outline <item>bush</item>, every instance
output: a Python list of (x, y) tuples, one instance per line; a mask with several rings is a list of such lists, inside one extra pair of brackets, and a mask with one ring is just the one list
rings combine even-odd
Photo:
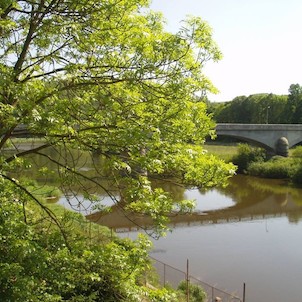
[(232, 162), (236, 165), (238, 166), (238, 173), (244, 173), (246, 172), (249, 165), (254, 162), (264, 162), (264, 161), (266, 157), (266, 153), (264, 149), (252, 147), (247, 144), (239, 144), (238, 147), (238, 153), (232, 158)]
[(302, 165), (300, 164), (295, 166), (297, 167), (296, 168), (292, 170), (291, 177), (292, 184), (293, 183), (298, 185), (302, 185)]
[[(11, 198), (16, 193), (7, 194), (0, 190), (0, 291), (1, 301), (45, 301), (49, 302), (62, 301), (88, 301), (92, 302), (111, 301), (141, 301), (140, 296), (145, 290), (136, 283), (142, 277), (148, 264), (148, 253), (149, 241), (143, 237), (133, 241), (115, 238), (111, 242), (107, 239), (100, 242), (95, 242), (89, 238), (89, 234), (81, 235), (82, 230), (78, 230), (72, 222), (76, 219), (80, 219), (79, 215), (71, 212), (63, 211), (67, 217), (57, 218), (65, 233), (65, 240), (60, 229), (56, 228), (50, 220), (28, 204), (24, 208), (24, 204), (17, 199)], [(24, 210), (28, 214), (24, 218)]]
[[(193, 284), (189, 283), (190, 302), (202, 302), (206, 301), (206, 294), (203, 288), (195, 284)], [(181, 281), (178, 287), (179, 292), (180, 290), (181, 296), (180, 298), (184, 298), (186, 295), (187, 287), (187, 283), (184, 279), (184, 281)]]
[(254, 162), (250, 164), (247, 170), (248, 175), (263, 177), (267, 178), (282, 179), (290, 178), (294, 165), (293, 165), (292, 161), (285, 158), (281, 158), (283, 159), (277, 159), (271, 160), (267, 162)]
[(298, 146), (292, 150), (292, 157), (301, 158), (302, 158), (302, 146)]
[(247, 174), (254, 176), (262, 177), (266, 178), (283, 179), (288, 179), (294, 184), (302, 185), (302, 160), (295, 158), (287, 158), (280, 156), (275, 156), (266, 162), (254, 162), (249, 165), (247, 170)]

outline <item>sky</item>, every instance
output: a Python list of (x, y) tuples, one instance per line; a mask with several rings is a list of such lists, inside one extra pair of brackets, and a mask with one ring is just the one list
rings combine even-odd
[(288, 94), (290, 84), (302, 84), (302, 0), (152, 0), (151, 8), (156, 11), (162, 11), (167, 23), (166, 29), (175, 33), (180, 26), (180, 21), (185, 19), (186, 15), (198, 16), (209, 23), (213, 30), (213, 37), (223, 54), (223, 59), (217, 63), (208, 62), (204, 72), (221, 93), (215, 95), (209, 94), (209, 100), (217, 102), (230, 101), (237, 96), (261, 93)]

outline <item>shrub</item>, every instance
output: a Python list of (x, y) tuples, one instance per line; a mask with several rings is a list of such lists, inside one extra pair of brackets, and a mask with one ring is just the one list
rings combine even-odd
[(298, 146), (292, 150), (292, 157), (295, 157), (302, 158), (302, 146)]
[(232, 162), (236, 165), (238, 166), (238, 173), (245, 173), (249, 165), (253, 162), (262, 162), (264, 161), (266, 157), (266, 153), (264, 149), (252, 147), (247, 144), (239, 144), (238, 147), (238, 153), (232, 158)]
[[(203, 288), (195, 284), (193, 284), (189, 283), (190, 302), (202, 302), (206, 301), (206, 294)], [(180, 291), (182, 297), (185, 297), (187, 288), (187, 282), (184, 280), (183, 282), (182, 280), (178, 286), (178, 290)]]
[(291, 176), (291, 179), (292, 183), (299, 185), (302, 185), (302, 165), (300, 164), (301, 165), (296, 165), (296, 168), (292, 170), (292, 172), (290, 176)]
[(262, 177), (269, 178), (281, 179), (290, 178), (291, 172), (293, 168), (293, 165), (291, 161), (285, 158), (283, 159), (275, 159), (271, 161), (271, 160), (267, 162), (254, 162), (250, 164), (247, 170), (247, 172), (249, 175)]
[[(84, 236), (78, 236), (81, 231), (72, 223), (74, 219), (78, 219), (79, 215), (71, 212), (61, 211), (69, 217), (58, 218), (58, 221), (63, 228), (67, 242), (62, 236), (61, 232), (46, 216), (42, 217), (36, 209), (28, 204), (24, 208), (24, 204), (17, 199), (11, 198), (14, 193), (6, 194), (0, 190), (0, 291), (1, 301), (45, 301), (49, 302), (62, 301), (93, 301), (97, 302), (104, 301), (141, 301), (140, 296), (145, 290), (137, 284), (136, 280), (142, 277), (148, 263), (148, 254), (149, 242), (145, 237), (134, 241), (115, 238), (111, 241), (95, 242), (89, 238), (89, 233)], [(25, 220), (24, 216), (24, 209), (27, 213)], [(155, 294), (160, 296), (160, 292)]]

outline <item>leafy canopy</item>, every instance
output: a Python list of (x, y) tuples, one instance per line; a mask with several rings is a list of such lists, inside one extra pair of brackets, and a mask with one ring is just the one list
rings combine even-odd
[[(1, 48), (0, 53), (1, 87), (0, 104), (1, 108), (0, 123), (1, 140), (0, 149), (6, 148), (14, 135), (30, 131), (31, 137), (43, 137), (46, 144), (24, 151), (14, 148), (13, 155), (6, 156), (1, 152), (0, 174), (9, 182), (16, 184), (8, 173), (18, 165), (24, 164), (22, 158), (29, 153), (38, 153), (59, 167), (61, 183), (82, 183), (80, 179), (85, 180), (83, 187), (88, 196), (87, 182), (102, 187), (111, 198), (119, 192), (115, 202), (124, 202), (130, 209), (150, 214), (161, 230), (164, 215), (176, 208), (168, 193), (152, 190), (149, 181), (153, 175), (175, 177), (181, 182), (189, 186), (209, 187), (222, 184), (233, 172), (232, 166), (207, 155), (201, 146), (208, 135), (213, 135), (213, 123), (207, 114), (204, 102), (196, 96), (215, 89), (202, 71), (207, 60), (219, 60), (221, 54), (212, 39), (210, 27), (199, 18), (189, 17), (175, 35), (164, 30), (162, 15), (148, 9), (149, 0), (107, 0), (63, 1), (55, 0), (21, 1), (1, 1), (0, 14)], [(62, 147), (98, 153), (106, 158), (106, 177), (113, 179), (110, 188), (105, 187), (95, 178), (86, 176), (71, 162), (64, 160), (67, 152), (61, 155), (61, 160), (55, 160), (44, 152), (48, 147)], [(185, 210), (191, 207), (192, 203), (176, 204), (177, 209)], [(144, 175), (147, 170), (149, 179)], [(21, 182), (17, 184), (25, 189)]]
[[(0, 118), (1, 134), (0, 149), (6, 148), (22, 124), (24, 133), (30, 132), (31, 137), (43, 137), (46, 144), (23, 151), (15, 147), (13, 153), (8, 156), (1, 152), (0, 174), (5, 180), (27, 191), (23, 184), (9, 176), (9, 172), (24, 164), (22, 158), (29, 153), (39, 153), (60, 168), (60, 175), (65, 183), (71, 183), (70, 179), (79, 184), (81, 178), (86, 180), (82, 190), (86, 190), (87, 181), (100, 186), (112, 197), (117, 195), (93, 178), (89, 178), (78, 170), (72, 163), (65, 160), (56, 160), (44, 153), (47, 148), (55, 146), (95, 152), (107, 158), (106, 165), (107, 176), (114, 180), (113, 190), (120, 192), (114, 202), (123, 202), (129, 209), (150, 214), (159, 230), (163, 228), (163, 217), (175, 207), (169, 194), (152, 189), (148, 179), (140, 172), (147, 171), (148, 175), (166, 175), (173, 176), (186, 185), (208, 187), (224, 183), (227, 177), (234, 173), (231, 166), (205, 154), (201, 146), (207, 136), (212, 134), (214, 124), (206, 113), (205, 103), (196, 99), (196, 94), (215, 89), (201, 71), (206, 61), (220, 59), (220, 53), (212, 39), (210, 27), (199, 18), (189, 17), (176, 34), (165, 32), (161, 15), (148, 9), (148, 1), (103, 0), (99, 1), (73, 1), (43, 0), (37, 1), (2, 1), (0, 11), (1, 48), (0, 57), (1, 114)], [(191, 207), (191, 203), (179, 203), (176, 208), (185, 210)]]

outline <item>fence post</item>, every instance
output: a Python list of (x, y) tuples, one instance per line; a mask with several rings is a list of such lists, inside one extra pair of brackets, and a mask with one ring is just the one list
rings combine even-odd
[[(243, 297), (239, 297), (229, 293), (223, 290), (221, 290), (201, 280), (190, 275), (189, 268), (189, 260), (187, 259), (186, 271), (184, 270), (180, 270), (167, 264), (156, 259), (150, 256), (156, 263), (155, 268), (157, 267), (160, 278), (160, 283), (165, 287), (167, 282), (168, 286), (170, 281), (174, 283), (179, 277), (185, 285), (184, 301), (189, 302), (191, 294), (190, 291), (190, 283), (195, 284), (201, 285), (208, 296), (207, 301), (214, 302), (217, 297), (217, 301), (233, 301), (244, 302), (246, 301), (245, 296), (245, 283), (242, 285), (244, 286), (243, 291)], [(170, 275), (170, 269), (174, 270), (171, 276)], [(174, 271), (182, 275), (178, 275), (174, 274), (173, 275)], [(175, 288), (175, 284), (171, 285)], [(170, 280), (169, 277), (172, 277)]]
[(189, 276), (189, 261), (187, 258), (187, 266), (186, 279), (186, 283), (187, 291), (186, 289), (187, 295), (187, 302), (189, 302), (190, 296), (189, 281), (190, 283)]

